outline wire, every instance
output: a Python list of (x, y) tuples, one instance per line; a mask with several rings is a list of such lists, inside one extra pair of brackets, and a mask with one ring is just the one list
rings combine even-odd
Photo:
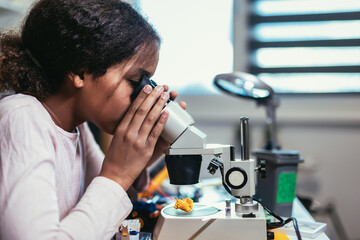
[(267, 228), (269, 229), (273, 229), (281, 227), (288, 223), (292, 221), (295, 231), (296, 235), (298, 240), (302, 240), (297, 221), (295, 217), (292, 217), (288, 218), (285, 220), (281, 217), (276, 214), (267, 207), (261, 202), (255, 198), (252, 199), (256, 201), (267, 211), (267, 212), (278, 220), (280, 221), (278, 222), (267, 223)]
[[(295, 217), (292, 217), (288, 218), (285, 220), (281, 217), (276, 214), (261, 202), (258, 200), (254, 198), (252, 199), (256, 201), (267, 211), (267, 212), (278, 220), (280, 221), (278, 222), (267, 223), (267, 228), (269, 229), (273, 229), (281, 227), (288, 223), (292, 221), (295, 231), (296, 235), (298, 240), (302, 240), (297, 221)], [(224, 181), (224, 171), (223, 166), (220, 166), (220, 170), (222, 178), (222, 183), (227, 192), (231, 195), (231, 191)], [(235, 196), (236, 198), (240, 198), (239, 196)]]

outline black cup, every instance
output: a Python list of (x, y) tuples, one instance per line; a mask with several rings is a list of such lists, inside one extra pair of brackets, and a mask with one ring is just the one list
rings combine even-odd
[(199, 178), (201, 165), (202, 157), (201, 155), (166, 155), (165, 160), (167, 167), (171, 184), (180, 185), (188, 185), (195, 184), (199, 182)]

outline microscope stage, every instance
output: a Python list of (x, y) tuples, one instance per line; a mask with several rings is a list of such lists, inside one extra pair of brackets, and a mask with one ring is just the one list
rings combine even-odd
[(191, 217), (203, 217), (207, 216), (212, 215), (219, 212), (221, 210), (217, 208), (216, 207), (198, 204), (194, 204), (193, 208), (191, 212), (187, 212), (179, 209), (175, 209), (172, 205), (168, 206), (163, 209), (164, 214), (175, 217), (182, 217), (186, 218)]
[(231, 212), (230, 216), (226, 216), (225, 211), (225, 204), (221, 203), (212, 205), (207, 205), (195, 203), (192, 211), (188, 213), (173, 207), (173, 204), (166, 207), (162, 210), (156, 225), (154, 232), (153, 240), (183, 240), (187, 239), (206, 240), (230, 239), (249, 240), (266, 240), (266, 221), (263, 209), (259, 205), (259, 211), (254, 212), (255, 217), (247, 217), (236, 213), (234, 204), (231, 205)]

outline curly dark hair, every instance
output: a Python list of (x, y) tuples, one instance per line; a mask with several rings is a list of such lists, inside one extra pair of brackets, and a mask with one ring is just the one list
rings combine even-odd
[(0, 90), (12, 90), (18, 93), (26, 93), (42, 99), (55, 92), (60, 88), (69, 73), (75, 73), (80, 75), (84, 72), (91, 74), (96, 78), (105, 74), (108, 68), (132, 57), (141, 49), (145, 49), (154, 44), (158, 45), (160, 41), (159, 36), (149, 23), (129, 4), (118, 0), (40, 0), (33, 7), (25, 19), (20, 33), (13, 32), (1, 33), (0, 38)]

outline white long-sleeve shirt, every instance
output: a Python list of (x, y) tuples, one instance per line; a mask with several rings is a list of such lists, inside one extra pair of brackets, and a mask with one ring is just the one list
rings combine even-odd
[(110, 239), (118, 227), (132, 209), (132, 205), (126, 193), (119, 184), (107, 178), (98, 176), (104, 156), (94, 140), (87, 124), (83, 124), (78, 127), (76, 133), (67, 132), (55, 125), (47, 111), (36, 98), (21, 94), (16, 94), (0, 100), (0, 240), (77, 239)]

